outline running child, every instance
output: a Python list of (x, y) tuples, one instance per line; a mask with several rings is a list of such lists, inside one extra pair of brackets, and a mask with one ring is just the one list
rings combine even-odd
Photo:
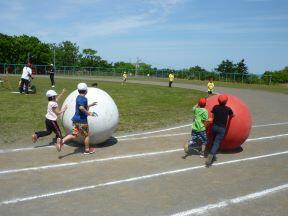
[(32, 136), (32, 140), (34, 144), (40, 137), (49, 136), (53, 131), (56, 135), (57, 141), (62, 138), (62, 134), (58, 124), (57, 121), (57, 117), (67, 109), (66, 105), (61, 112), (58, 107), (58, 102), (59, 100), (66, 91), (64, 88), (61, 93), (62, 94), (57, 95), (57, 93), (53, 90), (48, 90), (46, 94), (48, 101), (47, 112), (45, 121), (46, 129), (45, 131), (39, 131), (35, 132)]
[(87, 93), (88, 88), (86, 83), (79, 83), (77, 87), (79, 95), (77, 96), (76, 101), (75, 113), (72, 119), (73, 123), (73, 127), (72, 134), (69, 134), (63, 138), (64, 139), (59, 142), (57, 140), (56, 150), (61, 151), (63, 145), (67, 142), (76, 139), (79, 134), (81, 134), (84, 138), (84, 143), (85, 147), (84, 154), (91, 154), (95, 153), (95, 148), (90, 147), (89, 138), (89, 127), (87, 117), (90, 116), (94, 116), (93, 112), (89, 112), (89, 108), (96, 105), (97, 103), (98, 102), (94, 102), (89, 105), (88, 106), (88, 101), (86, 97), (85, 96)]
[(187, 145), (187, 142), (184, 146), (184, 151), (189, 154), (190, 149), (197, 146), (199, 141), (201, 142), (201, 146), (200, 157), (204, 157), (205, 148), (207, 144), (207, 139), (205, 123), (206, 124), (208, 120), (208, 113), (207, 109), (205, 109), (206, 104), (206, 100), (205, 98), (201, 98), (198, 100), (198, 104), (195, 105), (192, 110), (194, 115), (195, 115), (195, 119), (192, 124), (191, 139)]

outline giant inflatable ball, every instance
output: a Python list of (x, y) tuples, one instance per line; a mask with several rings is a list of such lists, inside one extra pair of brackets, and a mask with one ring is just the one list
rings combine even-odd
[[(94, 112), (96, 116), (88, 116), (88, 120), (90, 139), (90, 144), (98, 144), (104, 142), (111, 137), (116, 128), (118, 124), (119, 119), (119, 115), (117, 107), (115, 103), (111, 97), (104, 91), (100, 89), (96, 88), (88, 87), (88, 91), (85, 97), (88, 99), (88, 104), (91, 104), (93, 102), (97, 102), (97, 105), (90, 107), (89, 112)], [(66, 98), (62, 106), (62, 108), (67, 104), (67, 110), (63, 113), (62, 118), (62, 122), (65, 129), (67, 133), (71, 133), (73, 128), (73, 124), (72, 120), (71, 120), (75, 113), (75, 109), (76, 97), (79, 95), (78, 90), (75, 90)], [(79, 134), (78, 142), (84, 143), (84, 139)]]
[[(231, 120), (227, 128), (226, 133), (222, 142), (221, 141), (220, 150), (230, 150), (235, 149), (241, 146), (249, 136), (252, 124), (252, 120), (251, 115), (249, 109), (244, 102), (235, 96), (228, 94), (224, 94), (228, 96), (228, 101), (226, 106), (230, 107), (235, 115)], [(208, 98), (206, 104), (206, 108), (209, 113), (209, 118), (213, 116), (211, 112), (214, 106), (219, 104), (218, 99), (219, 95), (215, 95)], [(208, 139), (211, 146), (212, 139), (213, 139), (211, 131), (211, 124), (207, 129)]]

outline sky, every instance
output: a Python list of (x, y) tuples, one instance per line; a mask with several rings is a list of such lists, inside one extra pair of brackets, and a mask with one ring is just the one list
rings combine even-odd
[(60, 43), (67, 40), (74, 42), (82, 49), (89, 48), (96, 50), (102, 58), (111, 62), (124, 61), (134, 63), (138, 57), (143, 62), (158, 68), (182, 69), (198, 65), (208, 70), (213, 70), (223, 60), (228, 59), (236, 63), (244, 58), (250, 73), (261, 74), (268, 70), (279, 70), (288, 65), (288, 0), (282, 0), (78, 0), (48, 0), (44, 1), (36, 0), (0, 0), (0, 32), (9, 35), (20, 35), (24, 34), (37, 37), (42, 41), (48, 43)]

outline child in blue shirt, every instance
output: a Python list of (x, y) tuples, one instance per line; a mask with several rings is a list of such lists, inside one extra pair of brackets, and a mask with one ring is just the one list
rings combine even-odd
[(57, 144), (56, 147), (58, 151), (61, 151), (62, 146), (68, 141), (75, 139), (79, 134), (80, 133), (84, 138), (84, 143), (85, 147), (84, 154), (91, 154), (95, 153), (95, 148), (90, 147), (89, 144), (89, 129), (87, 117), (89, 116), (93, 116), (93, 112), (89, 112), (89, 108), (96, 105), (98, 103), (96, 102), (91, 103), (93, 104), (88, 105), (88, 101), (86, 97), (85, 96), (87, 93), (87, 85), (84, 83), (79, 83), (77, 87), (79, 94), (76, 99), (76, 106), (75, 113), (72, 119), (73, 123), (73, 127), (72, 134), (70, 134), (63, 138), (63, 140), (59, 142), (57, 140)]

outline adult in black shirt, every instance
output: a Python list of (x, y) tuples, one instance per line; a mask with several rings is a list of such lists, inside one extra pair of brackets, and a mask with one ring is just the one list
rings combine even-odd
[(55, 85), (54, 76), (55, 72), (53, 64), (50, 65), (51, 67), (49, 71), (51, 84), (51, 87), (55, 87)]
[(226, 95), (220, 95), (218, 98), (219, 105), (215, 105), (212, 110), (213, 116), (212, 134), (213, 138), (213, 142), (211, 150), (207, 158), (206, 163), (205, 161), (206, 166), (210, 166), (211, 165), (216, 154), (219, 148), (220, 144), (224, 137), (228, 120), (229, 117), (229, 119), (234, 116), (234, 114), (231, 108), (225, 105), (227, 104), (228, 98)]

